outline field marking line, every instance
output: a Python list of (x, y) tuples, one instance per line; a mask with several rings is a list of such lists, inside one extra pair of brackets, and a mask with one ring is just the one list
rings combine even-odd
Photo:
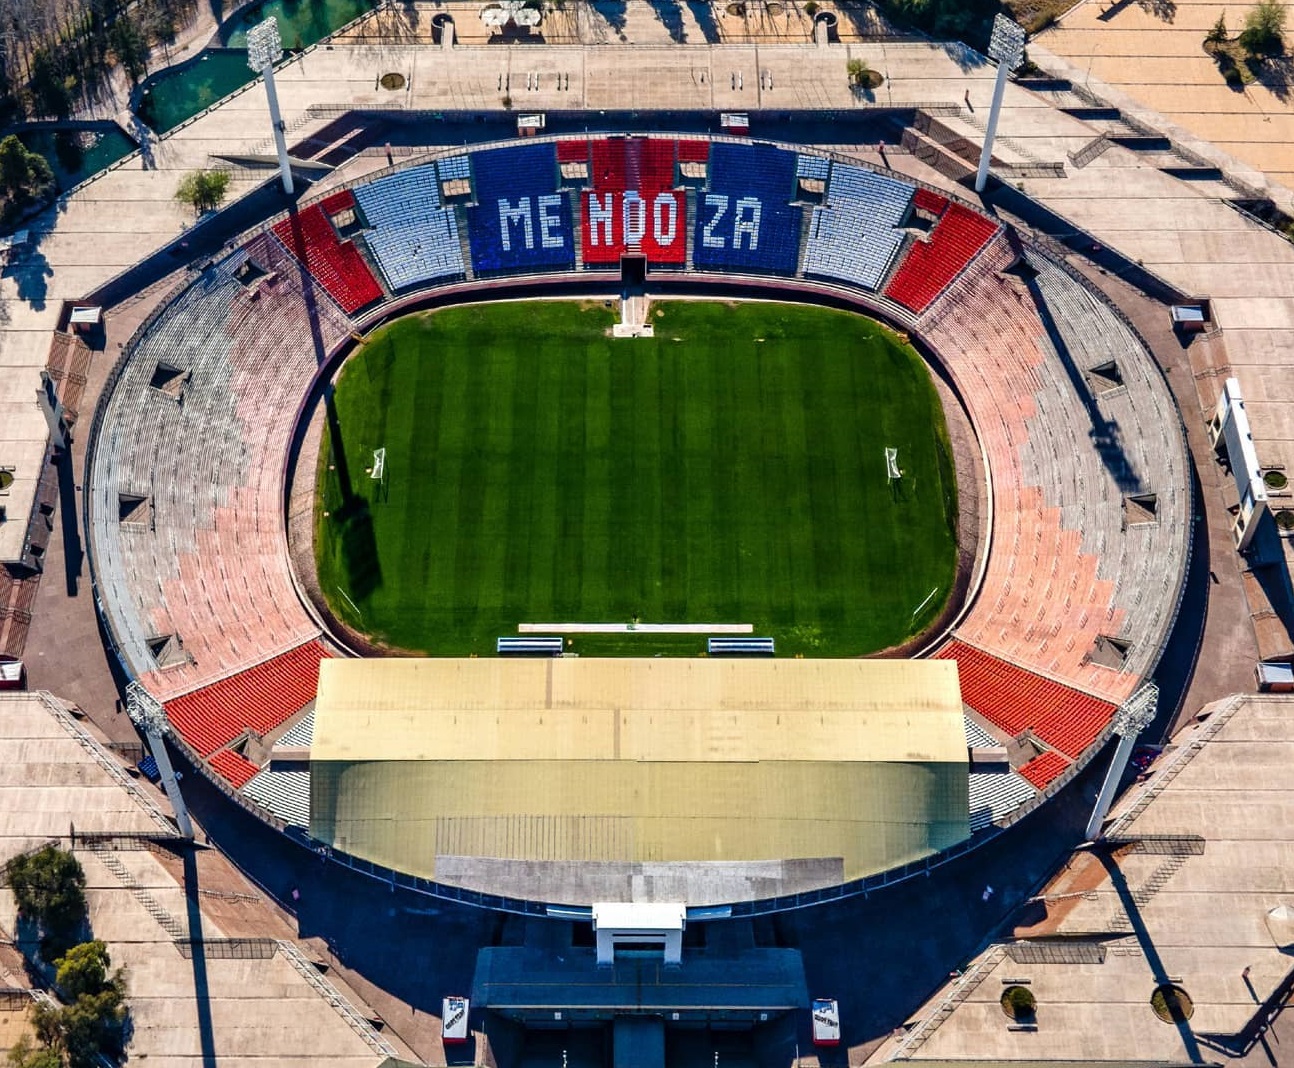
[(522, 634), (548, 633), (555, 634), (610, 633), (616, 634), (633, 633), (660, 634), (753, 634), (753, 624), (731, 624), (683, 623), (677, 624), (641, 623), (523, 623), (518, 625), (518, 632)]

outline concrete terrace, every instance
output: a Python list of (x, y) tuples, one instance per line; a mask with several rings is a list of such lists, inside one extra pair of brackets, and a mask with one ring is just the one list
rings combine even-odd
[[(1254, 1045), (1254, 1030), (1287, 992), (1294, 924), (1287, 911), (1294, 863), (1294, 731), (1286, 701), (1272, 697), (1239, 697), (1213, 706), (1173, 741), (1148, 782), (1126, 795), (1099, 850), (1076, 852), (1036, 899), (1021, 910), (1011, 940), (992, 945), (914, 1016), (910, 1026), (879, 1049), (869, 1064), (899, 1058), (920, 1062), (968, 1058), (1003, 1061), (1055, 1058), (1074, 1061), (1215, 1062), (1244, 1057)], [(1156, 1019), (1148, 1002), (1157, 984), (1170, 981), (1185, 989), (1195, 1005), (1188, 1024), (1173, 1025)], [(998, 1003), (1008, 982), (1026, 982), (1037, 999), (1036, 1029), (1013, 1029)]]
[[(197, 860), (161, 845), (147, 846), (141, 837), (174, 839), (174, 827), (152, 800), (151, 791), (132, 780), (55, 699), (43, 693), (0, 696), (0, 862), (51, 841), (74, 850), (85, 871), (92, 934), (108, 944), (114, 965), (127, 966), (132, 1033), (128, 1056), (171, 1068), (217, 1063), (234, 1066), (336, 1065), (357, 1068), (379, 1064), (388, 1054), (410, 1055), (373, 1031), (347, 997), (289, 939), (240, 937), (239, 910), (248, 896), (200, 885)], [(16, 930), (14, 899), (6, 888), (0, 894), (0, 938), (9, 943)], [(29, 980), (22, 966), (8, 956), (0, 960), (0, 975), (6, 986), (26, 986)]]
[(1071, 63), (1080, 81), (1099, 91), (1105, 85), (1198, 138), (1213, 145), (1287, 187), (1294, 185), (1294, 106), (1287, 60), (1270, 63), (1263, 75), (1248, 86), (1232, 88), (1225, 81), (1214, 59), (1203, 50), (1203, 40), (1220, 16), (1225, 16), (1231, 36), (1239, 34), (1248, 5), (1229, 5), (1211, 0), (1168, 0), (1156, 3), (1084, 1), (1065, 14), (1056, 25), (1042, 32), (1030, 46), (1031, 55), (1044, 67), (1051, 67), (1041, 50)]

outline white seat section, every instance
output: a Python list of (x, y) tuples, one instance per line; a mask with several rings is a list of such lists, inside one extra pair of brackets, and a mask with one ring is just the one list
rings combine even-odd
[[(903, 242), (904, 234), (900, 227), (909, 209), (914, 190), (914, 186), (859, 167), (836, 164), (831, 167), (825, 206), (814, 209), (804, 260), (804, 273), (843, 280), (873, 291), (879, 288)], [(798, 166), (805, 166), (806, 157), (801, 156)]]
[(463, 250), (453, 209), (441, 205), (435, 166), (429, 164), (393, 174), (354, 188), (354, 194), (371, 229), (364, 236), (392, 291), (442, 278), (464, 274)]
[(243, 788), (242, 793), (263, 808), (282, 819), (288, 824), (304, 828), (309, 828), (310, 775), (308, 771), (278, 771), (262, 770), (252, 777)]
[(314, 712), (313, 708), (307, 712), (275, 742), (276, 747), (298, 747), (307, 748), (312, 744), (314, 721)]
[(974, 748), (994, 747), (1003, 744), (968, 717), (964, 717), (964, 724), (965, 732), (968, 748)]
[(1019, 805), (1035, 796), (1037, 790), (1018, 773), (1012, 771), (1005, 773), (979, 773), (973, 772), (969, 774), (970, 830), (974, 833), (1011, 814)]

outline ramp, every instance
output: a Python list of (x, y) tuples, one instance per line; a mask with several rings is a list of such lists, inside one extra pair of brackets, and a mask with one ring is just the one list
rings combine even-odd
[(621, 1016), (614, 1019), (613, 1026), (613, 1068), (665, 1068), (665, 1030), (663, 1017)]

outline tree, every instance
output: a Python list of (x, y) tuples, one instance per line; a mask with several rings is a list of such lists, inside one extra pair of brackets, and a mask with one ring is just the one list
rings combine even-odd
[(1222, 12), (1206, 37), (1206, 42), (1216, 44), (1224, 43), (1228, 40), (1229, 34), (1225, 19), (1225, 12)]
[(197, 214), (214, 209), (222, 202), (226, 194), (229, 182), (229, 174), (223, 171), (202, 169), (188, 173), (182, 180), (175, 194), (176, 199), (193, 207)]
[(0, 140), (0, 189), (12, 200), (19, 201), (41, 196), (47, 191), (53, 180), (52, 172), (47, 160), (39, 154), (29, 151), (16, 136), (11, 134)]
[(68, 1068), (97, 1068), (99, 1054), (114, 1052), (120, 1047), (121, 1025), (125, 1012), (120, 991), (109, 989), (95, 995), (82, 995), (72, 1004), (64, 1007), (60, 1013), (60, 1042)]
[(62, 119), (68, 118), (71, 108), (71, 99), (66, 81), (49, 50), (42, 48), (33, 55), (31, 62), (30, 87), (34, 109), (39, 113)]
[(94, 996), (111, 989), (121, 993), (124, 988), (124, 976), (120, 969), (110, 976), (111, 958), (106, 944), (98, 939), (74, 946), (56, 962), (56, 983), (65, 999), (74, 1002), (84, 995)]
[[(47, 846), (35, 853), (19, 855), (11, 860), (6, 870), (7, 879), (17, 902), (19, 915), (35, 923), (42, 933), (41, 953), (49, 959), (58, 957), (76, 941), (75, 935), (86, 920), (85, 876), (80, 864), (73, 855), (54, 846)], [(0, 154), (4, 153), (4, 142), (0, 142)]]
[(112, 51), (132, 82), (137, 81), (146, 71), (146, 62), (149, 52), (148, 40), (138, 25), (128, 14), (123, 12), (113, 24), (109, 37)]
[[(120, 1051), (126, 1010), (124, 1003), (124, 984), (119, 973), (111, 979), (105, 978), (103, 988), (95, 993), (82, 992), (72, 1003), (60, 1006), (40, 1002), (32, 1010), (33, 1025), (38, 1038), (44, 1047), (56, 1051), (60, 1058), (59, 1063), (67, 1068), (96, 1068), (100, 1054), (113, 1054)], [(47, 1068), (40, 1063), (23, 1068)]]
[(35, 1046), (27, 1035), (23, 1035), (8, 1052), (6, 1061), (8, 1068), (63, 1068), (61, 1056), (58, 1051), (47, 1046)]
[(1283, 34), (1286, 18), (1286, 10), (1281, 0), (1258, 0), (1257, 5), (1245, 14), (1244, 27), (1239, 36), (1239, 43), (1251, 54), (1278, 54), (1284, 50)]

